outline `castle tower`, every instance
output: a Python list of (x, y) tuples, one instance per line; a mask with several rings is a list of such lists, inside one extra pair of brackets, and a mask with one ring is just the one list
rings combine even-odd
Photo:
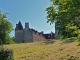
[(24, 34), (24, 42), (33, 42), (33, 33), (29, 27), (29, 22), (27, 22), (25, 23)]
[(23, 27), (20, 21), (19, 21), (17, 25), (16, 23), (16, 26), (15, 30), (23, 30)]
[(15, 33), (15, 42), (20, 43), (20, 42), (24, 42), (23, 37), (23, 27), (20, 21), (18, 22), (20, 23), (16, 24)]
[(25, 24), (25, 28), (29, 29), (29, 22), (26, 22)]

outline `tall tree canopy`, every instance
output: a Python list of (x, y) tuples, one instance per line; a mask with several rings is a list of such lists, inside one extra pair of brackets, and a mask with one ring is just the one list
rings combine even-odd
[(65, 38), (65, 37), (69, 38), (72, 37), (76, 37), (80, 35), (80, 0), (49, 0), (53, 3), (48, 7), (46, 8), (47, 16), (47, 20), (48, 18), (47, 22), (51, 22), (49, 23), (51, 24), (55, 22), (56, 26), (57, 30), (58, 28), (57, 33), (61, 35), (61, 37)]
[(7, 19), (7, 13), (2, 13), (1, 9), (0, 12), (0, 44), (5, 44), (11, 42), (9, 41), (10, 39), (9, 33), (13, 30), (11, 22)]

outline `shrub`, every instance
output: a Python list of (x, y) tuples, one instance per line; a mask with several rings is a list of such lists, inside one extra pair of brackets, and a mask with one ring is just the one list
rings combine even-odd
[(0, 60), (14, 60), (13, 57), (13, 51), (9, 49), (1, 48), (0, 51)]
[(9, 36), (8, 35), (5, 39), (5, 43), (2, 44), (14, 44), (15, 43), (13, 39), (14, 38), (12, 38)]

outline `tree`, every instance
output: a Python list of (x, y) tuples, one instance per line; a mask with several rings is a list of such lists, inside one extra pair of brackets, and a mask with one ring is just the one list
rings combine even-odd
[(80, 0), (49, 0), (53, 3), (48, 7), (46, 8), (47, 16), (47, 20), (48, 18), (47, 22), (51, 22), (49, 23), (51, 24), (55, 22), (56, 26), (57, 30), (58, 28), (57, 33), (61, 35), (61, 37), (65, 38), (68, 37), (66, 38), (76, 37), (80, 35)]
[(2, 13), (1, 9), (0, 12), (0, 44), (7, 44), (5, 43), (9, 42), (10, 38), (9, 33), (13, 30), (11, 22), (7, 19), (7, 13)]

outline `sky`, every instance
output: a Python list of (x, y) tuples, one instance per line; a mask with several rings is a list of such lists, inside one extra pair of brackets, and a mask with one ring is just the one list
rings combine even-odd
[[(20, 20), (23, 26), (24, 27), (25, 27), (25, 23), (28, 22), (29, 22), (29, 27), (34, 29), (38, 31), (39, 32), (44, 31), (44, 33), (48, 33), (52, 32), (50, 31), (55, 32), (55, 24), (49, 25), (51, 24), (47, 23), (47, 18), (46, 17), (47, 15), (45, 9), (50, 6), (51, 3), (50, 0), (0, 0), (0, 10), (2, 10), (4, 14), (5, 12), (10, 13), (8, 15), (8, 19), (10, 19), (10, 21), (13, 25), (13, 27), (15, 30), (16, 25)], [(14, 29), (10, 34), (10, 36), (14, 36), (15, 35), (15, 31)]]

